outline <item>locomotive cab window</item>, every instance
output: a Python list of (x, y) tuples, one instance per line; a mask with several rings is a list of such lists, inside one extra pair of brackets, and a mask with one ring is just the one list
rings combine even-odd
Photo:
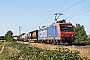
[(70, 31), (74, 31), (72, 27), (72, 24), (60, 24), (60, 30), (63, 31), (67, 30)]

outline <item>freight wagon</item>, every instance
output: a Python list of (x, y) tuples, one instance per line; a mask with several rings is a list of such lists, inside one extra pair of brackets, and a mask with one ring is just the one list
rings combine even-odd
[(28, 34), (27, 34), (23, 33), (25, 34), (20, 35), (20, 41), (28, 41)]
[(28, 33), (28, 38), (27, 39), (28, 41), (32, 41), (36, 42), (38, 39), (38, 30), (35, 30)]
[(52, 26), (39, 30), (38, 31), (38, 41), (39, 41), (43, 42), (41, 43), (46, 42), (50, 43), (57, 39), (58, 34), (56, 26)]

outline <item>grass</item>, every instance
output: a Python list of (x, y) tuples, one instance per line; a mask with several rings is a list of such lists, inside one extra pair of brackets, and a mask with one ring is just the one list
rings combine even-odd
[[(48, 58), (51, 55), (51, 56), (56, 55), (52, 53), (57, 53), (58, 54), (57, 52), (58, 52), (57, 50), (53, 51), (52, 50), (45, 50), (45, 49), (42, 50), (43, 49), (36, 48), (31, 46), (30, 46), (30, 44), (25, 44), (23, 43), (21, 44), (21, 43), (17, 43), (17, 42), (4, 42), (6, 45), (5, 45), (3, 52), (1, 53), (0, 58), (1, 60), (15, 60), (15, 59), (18, 60), (19, 57), (19, 60), (21, 59), (21, 60), (25, 60), (25, 59), (28, 60), (29, 57), (32, 58), (32, 60), (33, 60), (33, 59), (38, 57), (38, 60), (40, 58), (42, 59), (41, 57), (44, 57), (45, 58), (45, 56)], [(36, 52), (38, 52), (37, 54)], [(43, 54), (45, 54), (44, 56)], [(59, 55), (57, 55), (58, 57)], [(30, 57), (31, 55), (32, 57)], [(66, 53), (63, 53), (66, 54)], [(50, 54), (50, 55), (47, 54)], [(39, 54), (39, 53), (41, 53)], [(61, 49), (62, 50), (62, 49)], [(57, 52), (56, 52), (57, 51)], [(33, 54), (33, 55), (32, 54)], [(63, 55), (63, 54), (62, 54)], [(36, 59), (37, 60), (37, 59)]]
[(4, 41), (0, 41), (0, 52), (2, 48), (3, 47)]

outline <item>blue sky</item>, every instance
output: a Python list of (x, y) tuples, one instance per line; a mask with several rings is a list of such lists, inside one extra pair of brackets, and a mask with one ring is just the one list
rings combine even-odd
[(25, 32), (27, 33), (32, 30), (38, 29), (38, 26), (49, 25), (54, 22), (55, 22), (54, 19), (55, 16), (53, 15), (56, 13), (62, 13), (63, 15), (58, 18), (61, 19), (66, 19), (67, 22), (72, 22), (73, 25), (77, 24), (75, 23), (80, 23), (80, 24), (85, 26), (85, 31), (86, 29), (87, 34), (90, 34), (90, 28), (89, 30), (90, 26), (90, 0), (0, 0), (0, 35), (5, 35), (5, 33), (9, 30), (13, 31), (14, 35), (18, 35), (19, 33), (19, 26), (23, 26), (22, 27), (21, 33)]

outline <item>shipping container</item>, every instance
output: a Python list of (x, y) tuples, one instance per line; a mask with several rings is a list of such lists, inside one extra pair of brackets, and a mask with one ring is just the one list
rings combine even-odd
[(47, 28), (39, 30), (38, 31), (38, 38), (47, 38)]
[(24, 39), (25, 38), (25, 34), (20, 36), (22, 37), (20, 38)]
[(38, 38), (50, 38), (48, 39), (52, 38), (56, 38), (58, 35), (58, 34), (56, 26), (52, 26), (39, 30), (38, 31)]
[(58, 34), (56, 26), (52, 26), (46, 29), (48, 30), (47, 34), (47, 37), (50, 38), (54, 38), (58, 37)]
[(31, 32), (29, 32), (28, 35), (28, 39), (32, 38), (31, 37)]
[(22, 34), (24, 35), (20, 35), (20, 39), (21, 41), (25, 41), (27, 38), (27, 34)]
[(37, 39), (38, 37), (38, 30), (34, 30), (36, 31), (32, 31), (31, 34), (31, 39)]

